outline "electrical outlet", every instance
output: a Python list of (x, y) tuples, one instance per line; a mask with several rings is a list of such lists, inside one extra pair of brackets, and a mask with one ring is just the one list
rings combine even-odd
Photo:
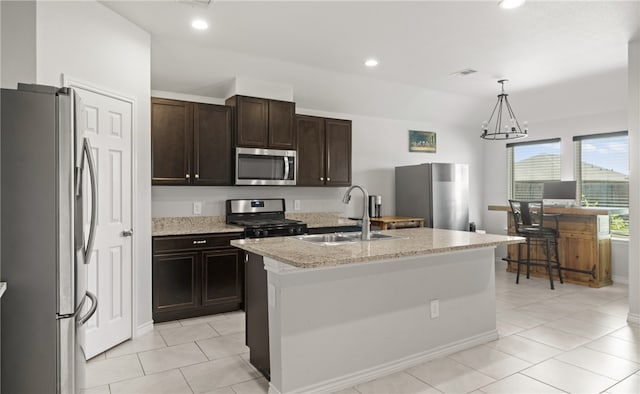
[(301, 208), (301, 204), (300, 200), (294, 200), (294, 210), (300, 210)]
[(430, 301), (430, 315), (431, 319), (437, 319), (439, 316), (439, 300), (437, 299)]
[(193, 205), (193, 213), (194, 215), (198, 215), (202, 214), (202, 203), (200, 202), (194, 202)]

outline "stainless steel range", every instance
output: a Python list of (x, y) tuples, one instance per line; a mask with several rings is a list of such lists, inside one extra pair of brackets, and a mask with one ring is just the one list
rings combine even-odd
[(285, 199), (235, 199), (226, 201), (226, 223), (244, 227), (244, 238), (257, 238), (296, 235), (307, 233), (307, 225), (299, 221), (285, 218)]

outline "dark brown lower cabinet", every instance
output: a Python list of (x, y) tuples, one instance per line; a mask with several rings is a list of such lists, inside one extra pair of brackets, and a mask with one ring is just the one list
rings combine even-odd
[(231, 311), (244, 308), (244, 253), (239, 249), (230, 246), (229, 242), (242, 236), (238, 233), (231, 234), (209, 234), (198, 236), (170, 236), (153, 238), (153, 264), (152, 268), (153, 318), (154, 322), (160, 322)]
[(153, 292), (154, 315), (156, 311), (164, 313), (186, 309), (192, 309), (198, 307), (198, 295), (197, 268), (198, 252), (190, 252), (188, 253), (162, 254), (154, 256), (153, 269), (153, 288), (159, 290)]
[(215, 305), (230, 302), (237, 302), (238, 296), (243, 294), (243, 272), (244, 264), (242, 260), (243, 253), (234, 248), (233, 250), (211, 251), (202, 252), (202, 305)]

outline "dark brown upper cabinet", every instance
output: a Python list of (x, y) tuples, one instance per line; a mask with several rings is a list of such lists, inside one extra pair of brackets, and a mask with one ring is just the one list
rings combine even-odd
[(244, 147), (282, 149), (296, 149), (296, 137), (294, 121), (295, 113), (295, 102), (290, 102), (236, 95), (226, 100), (226, 104), (236, 108), (236, 146)]
[(152, 185), (232, 185), (232, 109), (226, 106), (196, 103), (174, 100), (152, 98), (151, 105), (152, 166), (153, 170)]
[(232, 185), (232, 165), (233, 161), (232, 150), (232, 109), (228, 106), (205, 104), (194, 104), (194, 171), (193, 184), (200, 185)]
[(192, 154), (193, 150), (192, 139), (193, 107), (191, 103), (163, 99), (151, 98), (151, 124), (152, 168), (153, 173), (152, 184), (177, 185), (187, 185), (191, 182), (189, 176), (192, 168)]
[(301, 115), (296, 115), (296, 125), (298, 144), (297, 156), (298, 160), (298, 173), (297, 186), (351, 186), (351, 142), (352, 126), (350, 120), (329, 119), (320, 117)]

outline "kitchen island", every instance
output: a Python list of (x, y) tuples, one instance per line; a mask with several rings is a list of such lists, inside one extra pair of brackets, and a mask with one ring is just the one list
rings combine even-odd
[(315, 244), (294, 237), (234, 240), (232, 245), (263, 258), (267, 278), (268, 326), (271, 391), (283, 393), (336, 391), (448, 354), (496, 339), (494, 260), (494, 250), (497, 245), (521, 242), (523, 238), (426, 228), (384, 231), (401, 239), (367, 241), (336, 245)]

